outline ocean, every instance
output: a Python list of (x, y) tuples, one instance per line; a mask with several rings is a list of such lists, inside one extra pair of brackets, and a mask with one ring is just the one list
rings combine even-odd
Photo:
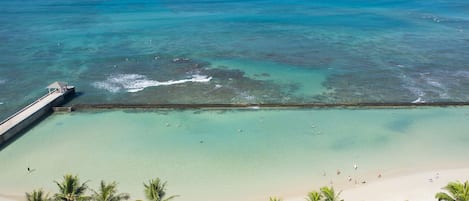
[(81, 95), (70, 104), (79, 103), (300, 103), (323, 102), (333, 103), (352, 102), (411, 102), (417, 100), (429, 102), (448, 101), (468, 101), (469, 73), (469, 2), (456, 0), (404, 1), (392, 0), (288, 1), (280, 0), (220, 1), (216, 0), (110, 1), (70, 1), (37, 0), (33, 1), (0, 1), (0, 117), (5, 117), (45, 93), (44, 87), (57, 80), (76, 86)]
[[(136, 104), (175, 103), (317, 103), (468, 102), (469, 95), (469, 2), (460, 0), (335, 0), (300, 0), (296, 1), (278, 0), (85, 0), (26, 0), (22, 1), (0, 1), (0, 120), (46, 93), (45, 87), (55, 81), (63, 81), (76, 86), (77, 96), (67, 104), (96, 104), (105, 103)], [(467, 158), (469, 107), (355, 108), (276, 109), (258, 108), (207, 110), (85, 110), (62, 114), (53, 114), (0, 150), (0, 197), (23, 197), (23, 193), (42, 187), (49, 192), (56, 192), (53, 181), (68, 173), (77, 174), (94, 189), (101, 179), (119, 182), (119, 191), (131, 193), (133, 199), (143, 199), (143, 183), (157, 176), (168, 182), (169, 195), (182, 195), (176, 200), (235, 201), (263, 201), (270, 196), (297, 197), (325, 185), (333, 185), (339, 189), (361, 186), (362, 181), (373, 182), (381, 173), (384, 179), (403, 174), (444, 169), (468, 167)], [(347, 176), (353, 177), (353, 182), (347, 182)], [(29, 175), (27, 167), (34, 169)]]

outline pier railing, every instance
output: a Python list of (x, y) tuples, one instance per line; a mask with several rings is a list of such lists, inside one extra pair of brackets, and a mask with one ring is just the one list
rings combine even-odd
[(2, 125), (19, 114), (28, 109), (34, 105), (47, 97), (53, 93), (54, 93), (59, 90), (56, 89), (54, 90), (53, 90), (39, 98), (35, 100), (35, 101), (24, 107), (20, 110), (11, 115), (2, 121), (1, 120), (0, 125)]

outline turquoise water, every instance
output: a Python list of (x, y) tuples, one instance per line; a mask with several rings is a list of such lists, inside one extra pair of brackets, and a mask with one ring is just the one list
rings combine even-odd
[[(54, 192), (56, 187), (52, 182), (66, 173), (78, 173), (83, 180), (90, 179), (90, 187), (96, 187), (101, 179), (118, 181), (120, 190), (131, 193), (133, 199), (143, 199), (142, 183), (153, 177), (160, 177), (168, 182), (169, 193), (181, 195), (177, 200), (236, 201), (266, 201), (271, 194), (284, 197), (304, 195), (309, 190), (332, 183), (338, 188), (351, 184), (346, 181), (348, 175), (358, 181), (372, 181), (380, 172), (384, 178), (400, 173), (447, 168), (467, 167), (469, 116), (469, 107), (445, 107), (447, 108), (398, 109), (267, 110), (185, 110), (181, 111), (167, 110), (143, 111), (137, 110), (94, 112), (82, 112), (52, 115), (0, 152), (0, 194), (19, 195), (38, 187)], [(36, 170), (31, 174), (26, 173), (28, 166)], [(342, 171), (341, 175), (334, 174), (337, 169)], [(358, 165), (358, 170), (353, 169), (354, 164)]]
[[(396, 0), (340, 0), (336, 1), (236, 0), (158, 0), (80, 1), (30, 0), (24, 1), (0, 1), (0, 120), (45, 93), (44, 87), (58, 79), (76, 86), (80, 95), (70, 103), (220, 103), (411, 102), (417, 99), (428, 102), (447, 101), (468, 101), (469, 71), (469, 2), (457, 0), (400, 1)], [(94, 188), (101, 179), (119, 181), (121, 190), (131, 193), (134, 199), (142, 199), (142, 182), (157, 176), (169, 182), (170, 194), (182, 195), (178, 200), (233, 201), (266, 201), (269, 195), (297, 196), (319, 186), (333, 183), (339, 187), (350, 185), (345, 178), (350, 175), (357, 180), (374, 180), (377, 174), (389, 175), (425, 169), (467, 167), (467, 156), (469, 109), (465, 107), (415, 109), (247, 110), (175, 111), (171, 110), (84, 112), (51, 116), (0, 152), (0, 194), (20, 195), (40, 186), (51, 192), (56, 188), (51, 181), (67, 173), (77, 173)], [(27, 166), (37, 169), (30, 176), (26, 170)], [(342, 175), (334, 175), (337, 168), (343, 171)], [(354, 163), (360, 165), (357, 171), (352, 169)]]
[[(204, 103), (315, 102), (376, 102), (399, 101), (410, 102), (420, 97), (423, 101), (469, 101), (467, 93), (469, 71), (467, 67), (469, 50), (468, 20), (469, 2), (457, 0), (401, 1), (396, 0), (360, 1), (343, 0), (337, 1), (310, 1), (302, 0), (293, 2), (284, 0), (224, 1), (209, 0), (197, 1), (162, 0), (158, 1), (139, 0), (135, 1), (69, 1), (38, 0), (34, 1), (0, 1), (0, 117), (4, 117), (41, 95), (48, 84), (57, 80), (67, 81), (77, 86), (82, 95), (74, 103)], [(206, 82), (186, 82), (181, 84), (161, 85), (162, 81), (191, 79), (200, 76), (210, 80)]]

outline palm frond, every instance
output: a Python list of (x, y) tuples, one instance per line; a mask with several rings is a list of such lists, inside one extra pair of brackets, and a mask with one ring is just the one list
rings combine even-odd
[(42, 189), (37, 189), (39, 190), (32, 190), (34, 191), (30, 193), (26, 193), (25, 192), (27, 201), (49, 201), (50, 199), (47, 193), (46, 195)]
[(442, 192), (437, 193), (435, 196), (439, 201), (469, 201), (469, 182), (467, 181), (463, 183), (459, 181), (455, 182), (449, 182), (445, 187), (441, 188), (449, 192), (448, 193)]
[(102, 181), (101, 182), (98, 191), (93, 190), (92, 189), (93, 193), (91, 197), (93, 201), (118, 201), (127, 200), (131, 197), (128, 194), (124, 193), (117, 194), (117, 184), (116, 182), (112, 182), (108, 184), (106, 182)]
[(275, 197), (271, 197), (270, 196), (269, 201), (283, 201), (283, 199)]
[(436, 194), (435, 197), (437, 199), (439, 200), (437, 201), (455, 201), (451, 196), (446, 193), (442, 192), (440, 192)]
[(328, 188), (330, 187), (325, 186), (325, 187), (320, 188), (320, 190), (323, 196), (324, 200), (325, 201), (338, 201), (340, 200), (339, 195), (340, 197), (341, 192), (340, 192), (336, 194), (333, 188), (333, 187)]
[(318, 192), (316, 191), (312, 191), (308, 193), (306, 199), (308, 201), (320, 201), (322, 199), (322, 195)]
[(165, 199), (164, 197), (166, 196), (166, 182), (162, 182), (159, 178), (157, 178), (149, 181), (148, 184), (144, 183), (144, 190), (146, 198), (150, 201), (161, 201), (170, 200), (176, 197), (178, 196), (172, 196), (168, 198)]
[(76, 175), (67, 174), (63, 176), (63, 180), (62, 182), (54, 181), (58, 187), (59, 188), (59, 192), (54, 195), (55, 200), (62, 201), (86, 201), (90, 199), (90, 197), (84, 195), (88, 187), (87, 185), (88, 181), (85, 182), (80, 184), (80, 181)]

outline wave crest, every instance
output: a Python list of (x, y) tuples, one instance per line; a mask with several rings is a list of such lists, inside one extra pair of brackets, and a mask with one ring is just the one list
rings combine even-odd
[(114, 75), (111, 75), (104, 81), (93, 82), (93, 86), (100, 89), (104, 89), (110, 92), (116, 93), (122, 90), (133, 93), (141, 91), (148, 87), (159, 86), (165, 86), (185, 83), (188, 82), (208, 82), (213, 78), (207, 76), (195, 74), (190, 77), (186, 79), (176, 80), (163, 81), (163, 82), (158, 81), (149, 79), (146, 76), (137, 74), (118, 74)]

